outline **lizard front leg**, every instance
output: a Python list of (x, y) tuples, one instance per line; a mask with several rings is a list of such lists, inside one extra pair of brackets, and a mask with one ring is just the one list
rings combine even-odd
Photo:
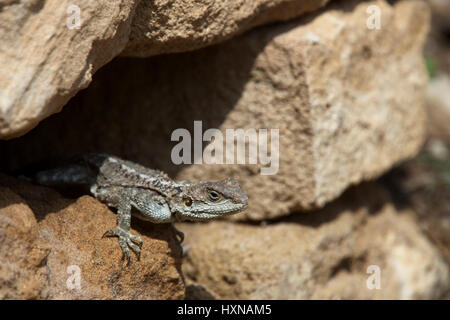
[(148, 191), (149, 192), (141, 192), (135, 194), (132, 200), (132, 205), (139, 211), (133, 214), (138, 215), (141, 219), (150, 221), (154, 223), (170, 223), (171, 228), (174, 232), (176, 241), (180, 244), (184, 241), (184, 233), (178, 230), (175, 226), (173, 222), (172, 214), (169, 207), (164, 198), (156, 193)]
[(136, 254), (139, 261), (141, 248), (142, 244), (142, 241), (140, 237), (131, 234), (130, 229), (131, 214), (131, 210), (132, 204), (131, 205), (132, 194), (131, 190), (125, 189), (123, 192), (118, 204), (117, 213), (117, 228), (107, 230), (103, 236), (112, 237), (119, 237), (119, 244), (122, 250), (122, 259), (126, 258), (127, 262), (127, 266), (130, 263), (131, 255), (128, 247), (130, 247)]

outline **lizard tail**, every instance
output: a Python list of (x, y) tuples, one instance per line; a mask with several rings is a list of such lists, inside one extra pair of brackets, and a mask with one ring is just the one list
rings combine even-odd
[(95, 183), (97, 172), (96, 162), (102, 163), (100, 162), (104, 160), (100, 155), (98, 159), (94, 157), (90, 158), (85, 156), (72, 156), (52, 162), (45, 161), (46, 165), (38, 164), (33, 165), (21, 172), (19, 176), (36, 184), (51, 187), (62, 190), (66, 189), (69, 190), (84, 190)]
[(72, 164), (66, 166), (45, 170), (37, 172), (30, 177), (32, 181), (37, 184), (51, 187), (62, 188), (72, 186), (89, 186), (95, 182), (95, 174), (92, 169), (87, 166), (79, 164)]

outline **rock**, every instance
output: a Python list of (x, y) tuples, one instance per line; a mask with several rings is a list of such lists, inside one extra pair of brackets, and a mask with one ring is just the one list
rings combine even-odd
[(250, 1), (240, 0), (236, 1), (186, 0), (173, 1), (159, 0), (142, 0), (137, 7), (135, 16), (132, 23), (130, 39), (122, 55), (145, 57), (159, 54), (189, 51), (221, 42), (256, 26), (271, 22), (288, 20), (304, 13), (313, 11), (325, 5), (329, 0), (256, 0)]
[(430, 6), (433, 16), (433, 22), (437, 24), (441, 28), (448, 31), (450, 28), (450, 5), (449, 1), (445, 0), (427, 0)]
[[(38, 124), (41, 120), (54, 113), (60, 111), (63, 105), (80, 90), (88, 86), (95, 71), (116, 56), (125, 47), (130, 30), (130, 22), (137, 0), (108, 0), (96, 1), (82, 0), (76, 1), (76, 6), (70, 0), (17, 0), (0, 3), (0, 37), (2, 44), (0, 55), (0, 139), (16, 137), (25, 133)], [(72, 28), (77, 21), (75, 15), (80, 12), (80, 28)]]
[[(0, 55), (0, 139), (9, 139), (25, 134), (45, 118), (60, 111), (65, 104), (79, 91), (87, 87), (96, 71), (115, 57), (127, 46), (124, 54), (142, 56), (191, 50), (213, 43), (220, 42), (238, 33), (264, 23), (288, 19), (323, 6), (328, 0), (313, 1), (309, 0), (271, 1), (265, 0), (249, 3), (242, 0), (238, 3), (187, 0), (172, 2), (147, 0), (143, 1), (133, 0), (95, 1), (80, 0), (75, 4), (67, 0), (30, 0), (12, 0), (0, 4), (0, 37), (4, 48)], [(134, 23), (131, 29), (131, 21), (134, 17)], [(135, 17), (135, 9), (140, 1)], [(128, 45), (131, 30), (132, 38)]]
[[(401, 1), (392, 6), (383, 1), (354, 5), (353, 2), (341, 2), (339, 7), (289, 23), (259, 28), (225, 43), (190, 53), (160, 56), (149, 59), (118, 59), (99, 71), (91, 86), (71, 101), (63, 112), (47, 120), (28, 135), (14, 141), (0, 143), (1, 165), (5, 170), (12, 170), (25, 164), (52, 156), (89, 152), (107, 152), (152, 168), (159, 168), (179, 180), (218, 180), (228, 176), (237, 178), (249, 196), (249, 210), (235, 217), (260, 220), (283, 216), (295, 211), (318, 208), (339, 196), (349, 185), (378, 176), (397, 163), (416, 154), (422, 143), (425, 130), (424, 92), (427, 80), (421, 51), (428, 24), (428, 9), (421, 1)], [(275, 175), (260, 175), (263, 164), (220, 164), (175, 165), (170, 155), (177, 142), (171, 142), (171, 135), (176, 128), (186, 128), (192, 133), (195, 120), (202, 120), (203, 131), (210, 128), (227, 129), (279, 129), (279, 166)], [(368, 30), (365, 26), (368, 15), (365, 10), (372, 3), (379, 5), (383, 15), (383, 30)]]
[(439, 249), (450, 266), (450, 173), (449, 169), (450, 157), (450, 144), (438, 138), (430, 138), (427, 142), (418, 157), (411, 160), (392, 170), (382, 178), (385, 184), (396, 195), (396, 199), (400, 199), (402, 205), (406, 205), (414, 210), (418, 217), (421, 228), (432, 241), (435, 246)]
[(40, 240), (38, 230), (38, 225), (33, 213), (21, 197), (8, 188), (1, 186), (0, 189), (0, 299), (38, 299), (41, 295), (43, 290), (42, 283), (37, 275), (42, 274), (45, 270), (46, 258), (51, 250)]
[[(174, 236), (167, 225), (158, 225), (132, 220), (132, 233), (140, 236), (144, 242), (139, 263), (133, 256), (130, 266), (126, 267), (121, 261), (121, 250), (116, 238), (102, 238), (103, 232), (116, 226), (116, 216), (107, 207), (91, 197), (85, 196), (78, 199), (69, 199), (61, 197), (58, 193), (47, 188), (37, 186), (2, 175), (0, 181), (0, 225), (0, 298), (78, 299), (182, 299), (184, 295), (184, 284), (180, 269), (181, 250), (174, 240)], [(79, 288), (75, 279), (78, 273), (80, 277)]]
[(440, 138), (450, 139), (450, 75), (443, 74), (431, 80), (427, 88), (426, 101), (427, 110), (429, 122), (428, 123), (429, 135)]
[(426, 57), (431, 76), (433, 77), (437, 74), (450, 74), (450, 39), (449, 35), (450, 29), (450, 1), (446, 0), (427, 0), (430, 7), (431, 15), (431, 26), (424, 50), (424, 56)]
[[(212, 296), (218, 299), (438, 299), (450, 288), (449, 269), (437, 250), (421, 232), (410, 210), (397, 211), (384, 190), (376, 184), (363, 184), (346, 192), (343, 197), (315, 213), (294, 216), (263, 226), (222, 221), (205, 224), (182, 224), (177, 227), (185, 233), (187, 253), (182, 267), (187, 280), (187, 298), (199, 298)], [(376, 274), (379, 270), (380, 289), (376, 289)]]

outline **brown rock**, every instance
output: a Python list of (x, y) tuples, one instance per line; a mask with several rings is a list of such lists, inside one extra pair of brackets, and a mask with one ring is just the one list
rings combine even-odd
[(198, 0), (180, 0), (176, 1), (156, 0), (142, 0), (138, 5), (131, 29), (130, 40), (122, 55), (148, 57), (156, 54), (189, 51), (221, 42), (256, 26), (271, 22), (288, 20), (304, 13), (313, 11), (325, 5), (329, 0), (254, 0), (250, 1), (240, 0), (226, 1)]
[(428, 132), (430, 136), (447, 139), (450, 139), (450, 75), (443, 74), (431, 80), (428, 86), (426, 96), (428, 120)]
[(42, 283), (39, 275), (45, 272), (45, 262), (50, 250), (39, 238), (38, 226), (33, 213), (21, 197), (8, 188), (0, 186), (0, 299), (36, 299), (42, 296)]
[[(43, 119), (58, 111), (80, 90), (88, 87), (94, 73), (123, 50), (129, 39), (131, 23), (137, 4), (141, 2), (135, 15), (131, 41), (125, 53), (129, 55), (146, 56), (170, 52), (177, 52), (195, 49), (212, 43), (216, 43), (258, 25), (269, 22), (288, 19), (324, 5), (328, 0), (313, 1), (309, 0), (272, 1), (262, 0), (253, 3), (241, 1), (237, 3), (186, 0), (182, 1), (173, 1), (133, 0), (95, 1), (79, 0), (73, 10), (73, 2), (66, 0), (35, 0), (29, 1), (17, 0), (0, 3), (0, 37), (4, 49), (0, 55), (0, 139), (8, 139), (22, 135), (32, 129)], [(78, 12), (81, 24), (79, 28), (73, 28)]]
[[(182, 299), (184, 295), (184, 284), (180, 271), (180, 263), (181, 251), (167, 225), (156, 225), (133, 220), (132, 233), (140, 236), (144, 242), (140, 262), (133, 258), (130, 265), (126, 268), (121, 260), (121, 250), (116, 238), (101, 239), (102, 235), (107, 229), (115, 227), (116, 217), (107, 207), (89, 196), (73, 199), (62, 198), (58, 193), (49, 189), (31, 185), (25, 182), (3, 176), (0, 181), (0, 185), (9, 185), (10, 189), (2, 187), (0, 194), (4, 208), (0, 210), (0, 237), (1, 241), (0, 280), (8, 284), (1, 287), (0, 295), (4, 298), (82, 299)], [(22, 211), (21, 215), (27, 214), (27, 220), (21, 228), (22, 222), (16, 222), (17, 227), (12, 228), (8, 218), (19, 219), (17, 213)], [(75, 285), (74, 276), (78, 270), (81, 277), (79, 289)], [(21, 266), (13, 269), (15, 273), (9, 270), (15, 266)]]
[[(300, 215), (264, 226), (227, 222), (216, 222), (205, 224), (182, 224), (177, 227), (185, 232), (187, 253), (183, 267), (188, 283), (188, 298), (214, 297), (220, 299), (411, 299), (415, 298), (426, 299), (440, 298), (450, 287), (449, 268), (437, 251), (420, 231), (410, 211), (397, 211), (384, 191), (375, 185), (361, 185), (350, 190), (341, 198), (315, 213)], [(368, 289), (367, 282), (374, 271), (368, 272), (369, 266), (378, 266), (380, 271), (380, 289)]]
[(450, 182), (449, 178), (450, 150), (450, 144), (444, 140), (433, 138), (428, 140), (423, 149), (418, 157), (407, 162), (384, 177), (390, 189), (395, 191), (399, 198), (416, 212), (422, 229), (439, 249), (450, 266)]
[[(118, 59), (100, 71), (91, 87), (74, 99), (62, 113), (50, 119), (28, 135), (18, 140), (0, 144), (2, 167), (12, 169), (43, 158), (81, 152), (106, 152), (167, 172), (176, 179), (196, 180), (215, 180), (234, 175), (248, 193), (250, 206), (246, 213), (236, 216), (259, 220), (283, 216), (293, 211), (317, 208), (339, 196), (349, 185), (378, 176), (398, 162), (415, 155), (421, 145), (425, 130), (424, 92), (427, 79), (421, 51), (428, 24), (428, 9), (421, 1), (401, 1), (392, 6), (383, 1), (365, 2), (354, 6), (352, 1), (339, 3), (341, 7), (331, 7), (328, 11), (286, 24), (260, 28), (223, 44), (191, 53), (161, 56), (150, 59)], [(177, 142), (171, 142), (171, 133), (178, 128), (185, 128), (193, 132), (193, 120), (203, 120), (203, 131), (209, 128), (232, 129), (279, 129), (279, 171), (273, 175), (260, 175), (261, 164), (229, 165), (174, 165), (171, 159), (171, 151)], [(381, 7), (383, 18), (382, 30), (366, 29), (367, 6), (374, 3)]]
[(72, 10), (73, 1), (65, 0), (35, 0), (27, 1), (19, 0), (0, 4), (0, 37), (2, 45), (0, 56), (0, 139), (16, 137), (25, 133), (37, 125), (39, 121), (56, 112), (60, 111), (63, 105), (80, 90), (88, 86), (95, 71), (116, 56), (125, 47), (130, 30), (130, 20), (137, 1), (131, 0), (107, 0), (95, 1), (85, 0), (75, 1), (79, 9), (81, 22), (79, 30), (68, 28), (76, 21), (72, 18), (77, 12)]
[(433, 22), (440, 26), (443, 30), (447, 29), (447, 31), (450, 27), (450, 5), (449, 1), (445, 0), (427, 0), (430, 6), (433, 16)]

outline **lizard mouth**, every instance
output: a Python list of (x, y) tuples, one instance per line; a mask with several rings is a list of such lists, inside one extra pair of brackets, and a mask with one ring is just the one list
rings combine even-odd
[(213, 212), (214, 213), (209, 213), (210, 215), (215, 216), (226, 216), (235, 214), (247, 209), (248, 205), (249, 204), (243, 204), (233, 209), (231, 209), (229, 208)]
[(183, 211), (175, 211), (175, 217), (177, 221), (184, 221), (188, 220), (195, 221), (206, 221), (212, 219), (218, 218), (235, 214), (247, 209), (249, 203), (235, 203), (216, 207), (212, 211), (210, 207), (189, 208), (191, 210)]

